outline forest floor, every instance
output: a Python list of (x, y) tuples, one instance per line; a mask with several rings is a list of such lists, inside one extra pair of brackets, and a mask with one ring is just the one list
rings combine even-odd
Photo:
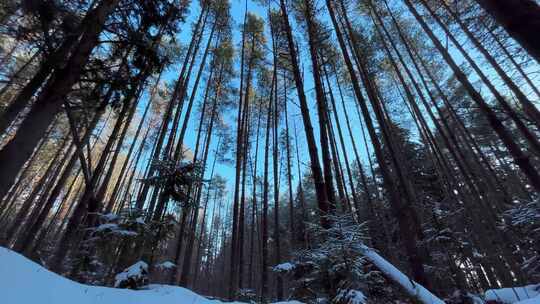
[[(85, 285), (70, 280), (52, 272), (40, 265), (11, 250), (0, 247), (0, 303), (19, 304), (136, 304), (152, 304), (156, 303), (163, 304), (181, 303), (192, 304), (214, 304), (225, 303), (218, 300), (209, 299), (184, 288), (175, 286), (152, 284), (143, 290), (135, 290)], [(479, 303), (524, 304), (540, 304), (540, 284), (522, 287), (488, 290), (482, 300), (478, 298)], [(273, 304), (302, 304), (297, 301), (286, 301)], [(241, 304), (241, 302), (227, 302), (233, 304)]]

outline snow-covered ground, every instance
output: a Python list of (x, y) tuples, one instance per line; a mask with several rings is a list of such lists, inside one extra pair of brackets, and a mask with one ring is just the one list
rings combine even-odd
[[(0, 247), (0, 303), (13, 304), (185, 304), (218, 304), (223, 302), (208, 299), (185, 288), (165, 285), (151, 285), (145, 290), (133, 290), (84, 285), (65, 278), (50, 271), (19, 254), (6, 248)], [(485, 294), (486, 300), (504, 304), (540, 304), (540, 284), (522, 287), (488, 290)], [(369, 251), (363, 253), (368, 255), (387, 275), (394, 276), (397, 281), (403, 280), (399, 272), (381, 261), (379, 257)], [(428, 303), (444, 303), (418, 285), (412, 285), (410, 292)], [(280, 304), (302, 304), (296, 301), (288, 301)]]
[(485, 294), (486, 300), (504, 304), (540, 304), (540, 284), (535, 284), (522, 287), (512, 288), (507, 288), (487, 290)]
[[(148, 290), (131, 290), (85, 285), (72, 281), (54, 273), (27, 259), (23, 256), (6, 248), (0, 247), (0, 303), (7, 304), (185, 304), (217, 304), (223, 302), (208, 299), (184, 288), (165, 285), (150, 285)], [(302, 304), (299, 302), (286, 302), (290, 304)]]

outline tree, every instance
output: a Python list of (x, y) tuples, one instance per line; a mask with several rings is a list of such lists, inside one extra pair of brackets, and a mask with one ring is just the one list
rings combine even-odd
[(540, 8), (538, 4), (531, 0), (519, 0), (510, 2), (499, 0), (476, 0), (480, 5), (499, 22), (500, 25), (504, 27), (506, 31), (526, 49), (530, 55), (538, 61), (540, 61), (540, 47), (537, 41), (534, 37), (534, 33), (539, 29), (540, 25), (538, 22), (540, 14)]

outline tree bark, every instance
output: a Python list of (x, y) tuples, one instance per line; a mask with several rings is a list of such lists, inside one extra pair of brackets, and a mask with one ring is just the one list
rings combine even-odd
[[(318, 156), (318, 150), (316, 144), (306, 96), (304, 90), (304, 86), (298, 61), (298, 56), (292, 33), (292, 29), (290, 24), (286, 5), (284, 0), (280, 0), (280, 8), (282, 15), (282, 19), (285, 30), (295, 83), (297, 91), (306, 138), (310, 159), (310, 163), (312, 174), (314, 181), (317, 200), (319, 210), (322, 215), (327, 214), (330, 209), (330, 204)], [(321, 216), (320, 220), (323, 227), (330, 228), (329, 223), (325, 216)]]
[(540, 175), (531, 162), (529, 157), (523, 151), (515, 141), (512, 135), (502, 123), (495, 113), (486, 102), (470, 82), (465, 74), (461, 70), (457, 64), (435, 36), (409, 0), (403, 0), (411, 12), (439, 51), (454, 73), (457, 78), (467, 91), (470, 96), (480, 109), (481, 112), (484, 113), (489, 123), (509, 151), (515, 162), (520, 168), (536, 191), (540, 191)]
[(62, 107), (65, 97), (70, 91), (72, 86), (77, 82), (92, 51), (97, 44), (99, 35), (108, 16), (118, 4), (118, 0), (102, 0), (95, 9), (88, 13), (83, 23), (88, 24), (87, 30), (83, 33), (79, 43), (63, 68), (54, 73), (53, 80), (45, 87), (19, 128), (14, 138), (4, 146), (0, 152), (0, 162), (3, 168), (3, 173), (0, 177), (0, 197), (4, 196), (14, 182), (17, 174), (29, 158), (34, 150)]

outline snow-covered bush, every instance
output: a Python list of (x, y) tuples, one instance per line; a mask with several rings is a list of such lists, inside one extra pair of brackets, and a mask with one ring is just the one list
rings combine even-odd
[[(283, 275), (287, 275), (293, 283), (293, 290), (292, 297), (308, 303), (333, 303), (354, 304), (367, 303), (367, 299), (386, 298), (389, 293), (383, 285), (385, 280), (380, 272), (374, 269), (372, 265), (360, 255), (357, 246), (365, 240), (365, 226), (358, 223), (349, 215), (338, 215), (328, 217), (332, 223), (331, 228), (325, 229), (316, 223), (308, 225), (314, 240), (321, 240), (312, 249), (295, 252), (295, 257), (292, 261), (274, 266), (273, 271)], [(369, 303), (377, 303), (371, 300)]]
[(115, 276), (115, 280), (114, 287), (117, 288), (138, 289), (148, 284), (148, 264), (142, 261), (140, 261), (127, 268), (123, 271)]
[(107, 284), (107, 281), (111, 279), (111, 265), (116, 261), (118, 257), (111, 254), (119, 244), (126, 244), (132, 242), (138, 237), (144, 234), (147, 228), (144, 222), (142, 212), (122, 212), (118, 214), (108, 213), (96, 213), (96, 226), (88, 228), (83, 232), (84, 236), (83, 240), (67, 264), (71, 267), (70, 273), (72, 278), (85, 283), (96, 285), (100, 285)]
[(367, 300), (365, 295), (361, 291), (357, 290), (350, 289), (346, 290), (340, 290), (340, 291), (334, 299), (335, 301), (340, 303), (357, 304), (365, 304)]
[(114, 214), (99, 214), (100, 223), (97, 226), (90, 229), (95, 237), (99, 238), (116, 237), (122, 238), (127, 237), (134, 237), (144, 230), (144, 224), (145, 226), (144, 218), (138, 213), (132, 212), (118, 215)]
[(540, 242), (537, 241), (540, 240), (540, 198), (532, 201), (515, 201), (511, 208), (504, 212), (502, 220), (501, 228), (516, 235), (516, 239), (520, 240), (519, 249), (527, 259), (521, 265), (525, 274), (534, 281), (540, 281)]
[(257, 298), (257, 294), (255, 290), (254, 289), (244, 288), (243, 288), (238, 290), (236, 295), (236, 299), (241, 302), (254, 303), (256, 303)]
[(112, 285), (114, 281), (114, 274), (125, 267), (140, 259), (141, 253), (137, 248), (139, 244), (152, 240), (162, 240), (170, 234), (175, 224), (166, 216), (164, 220), (158, 221), (147, 220), (147, 213), (129, 206), (117, 213), (97, 214), (97, 222), (95, 227), (88, 228), (86, 232), (89, 236), (82, 243), (77, 253), (69, 263), (72, 267), (71, 273), (73, 278), (86, 283), (96, 285)]

